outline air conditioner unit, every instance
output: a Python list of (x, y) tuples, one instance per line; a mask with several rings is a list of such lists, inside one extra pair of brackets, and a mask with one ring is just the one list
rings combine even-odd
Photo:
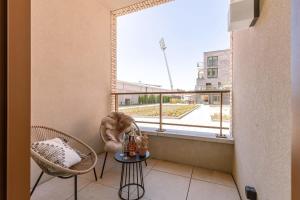
[(259, 16), (259, 0), (231, 0), (230, 4), (229, 13), (229, 18), (228, 29), (229, 31), (233, 31), (245, 29), (255, 25), (256, 22)]

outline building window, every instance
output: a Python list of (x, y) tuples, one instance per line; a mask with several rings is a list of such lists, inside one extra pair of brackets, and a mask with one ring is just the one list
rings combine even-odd
[(220, 100), (220, 96), (218, 95), (214, 95), (213, 98), (213, 104), (219, 104)]
[(206, 83), (206, 90), (211, 90), (212, 88), (212, 84), (210, 83)]
[(210, 67), (217, 67), (218, 65), (218, 56), (211, 56), (207, 58), (207, 66)]
[(207, 71), (207, 78), (217, 78), (218, 76), (218, 68), (208, 68)]
[(217, 78), (218, 76), (218, 56), (210, 56), (208, 57), (207, 58), (207, 68), (208, 66), (207, 73), (207, 78)]
[(218, 82), (218, 88), (219, 90), (222, 86), (221, 82)]

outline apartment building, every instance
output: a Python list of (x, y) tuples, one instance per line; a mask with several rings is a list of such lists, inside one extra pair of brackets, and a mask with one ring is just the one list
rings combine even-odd
[[(226, 50), (221, 50), (205, 52), (203, 54), (203, 65), (198, 64), (197, 69), (198, 67), (198, 77), (197, 75), (195, 90), (214, 90), (231, 89), (232, 62), (231, 61), (231, 49), (224, 49)], [(202, 95), (196, 97), (196, 102), (200, 103), (219, 104), (220, 102), (220, 95), (216, 95), (210, 94), (212, 95)], [(225, 103), (229, 103), (229, 96), (225, 96), (224, 101)]]

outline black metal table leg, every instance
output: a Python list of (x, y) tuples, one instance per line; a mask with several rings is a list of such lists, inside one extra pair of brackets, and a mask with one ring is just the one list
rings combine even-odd
[(127, 164), (129, 165), (129, 176), (128, 177), (129, 179), (128, 184), (129, 182), (128, 187), (128, 192), (127, 190), (128, 195), (127, 199), (129, 200), (130, 192), (130, 182), (131, 184), (130, 179), (130, 169), (131, 163)]
[(125, 178), (125, 185), (127, 185), (127, 169), (128, 171), (127, 167), (128, 169), (127, 164), (124, 164), (126, 169)]
[(44, 173), (43, 171), (42, 171), (37, 180), (31, 192), (30, 193), (30, 197), (32, 195), (36, 188), (40, 180)]
[(102, 179), (105, 166), (108, 153), (107, 151), (105, 154), (105, 156), (102, 168), (100, 178)]
[[(135, 163), (136, 167), (136, 175), (137, 183), (139, 183), (139, 177), (138, 179), (139, 175), (138, 170), (139, 172), (138, 167), (138, 163)], [(139, 187), (137, 184), (137, 195), (139, 198)]]
[(74, 199), (77, 200), (77, 175), (75, 175), (74, 178)]
[(142, 165), (143, 164), (139, 163), (140, 168), (140, 172), (141, 184), (144, 189), (144, 183), (143, 172)]
[[(65, 179), (73, 178), (74, 176), (74, 199), (77, 200), (78, 196), (78, 186), (77, 188), (78, 184), (78, 176), (76, 175), (72, 175), (68, 176), (57, 176), (58, 178)], [(34, 186), (31, 192), (30, 191), (30, 195), (32, 195), (39, 182), (41, 178), (44, 173), (45, 172), (41, 172), (41, 173)]]
[[(124, 168), (124, 163), (122, 163), (121, 177), (120, 184), (120, 188), (122, 188), (123, 182)], [(122, 194), (122, 189), (121, 192)]]
[(96, 182), (97, 180), (97, 175), (95, 167), (93, 170), (95, 178)]

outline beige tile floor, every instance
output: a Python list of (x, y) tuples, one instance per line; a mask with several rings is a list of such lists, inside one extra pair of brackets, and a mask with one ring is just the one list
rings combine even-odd
[[(149, 159), (147, 167), (144, 167), (145, 194), (142, 200), (241, 200), (231, 175), (216, 171), (179, 164), (153, 159)], [(79, 176), (78, 189), (78, 200), (118, 200), (118, 189), (120, 178), (120, 164), (113, 160), (113, 156), (109, 154), (107, 161), (103, 179), (98, 179), (97, 183), (92, 172)], [(73, 179), (64, 180), (56, 178), (52, 179), (39, 185), (36, 190), (31, 199), (34, 200), (70, 200), (74, 199), (73, 195), (74, 185)], [(99, 158), (96, 168), (98, 176), (100, 175), (100, 170), (104, 155), (102, 153)], [(130, 195), (134, 195), (135, 191)]]

